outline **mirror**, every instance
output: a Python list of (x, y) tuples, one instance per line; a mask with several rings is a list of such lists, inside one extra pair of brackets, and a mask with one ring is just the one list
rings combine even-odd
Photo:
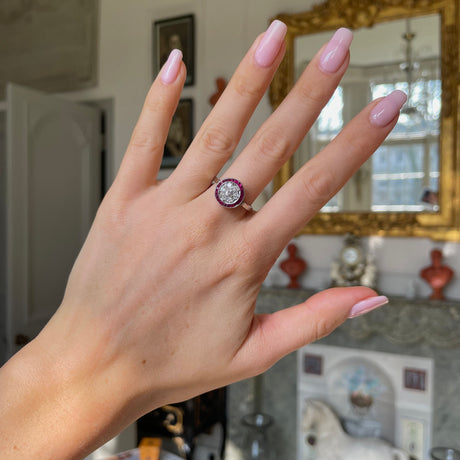
[[(440, 49), (440, 25), (438, 15), (426, 16), (377, 24), (370, 29), (361, 29), (355, 32), (349, 68), (335, 93), (295, 155), (293, 161), (294, 172), (329, 143), (350, 120), (366, 105), (377, 97), (384, 96), (394, 89), (400, 89), (410, 95), (408, 104), (404, 107), (397, 125), (383, 145), (334, 199), (323, 208), (323, 212), (371, 212), (403, 211), (414, 212), (427, 211), (436, 212), (439, 207), (437, 202), (439, 175), (439, 124), (441, 101)], [(296, 37), (294, 44), (295, 74), (297, 79), (322, 43), (327, 42), (330, 32)]]
[(437, 239), (459, 240), (460, 183), (457, 148), (458, 49), (458, 7), (456, 0), (415, 1), (391, 0), (361, 2), (358, 8), (346, 0), (329, 0), (307, 12), (290, 15), (277, 15), (288, 27), (286, 55), (269, 90), (273, 109), (278, 106), (314, 54), (331, 36), (335, 28), (344, 27), (354, 29), (350, 66), (339, 87), (314, 126), (291, 160), (281, 169), (275, 180), (275, 192), (307, 161), (329, 142), (353, 116), (357, 114), (367, 103), (396, 89), (403, 89), (410, 97), (403, 109), (398, 124), (385, 142), (372, 157), (355, 175), (341, 192), (332, 199), (301, 233), (342, 234), (350, 231), (361, 235), (428, 236)]

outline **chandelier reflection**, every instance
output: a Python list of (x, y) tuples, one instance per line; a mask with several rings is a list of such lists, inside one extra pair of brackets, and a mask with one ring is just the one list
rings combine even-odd
[(406, 19), (406, 29), (402, 36), (404, 43), (405, 60), (399, 66), (404, 76), (402, 85), (408, 97), (407, 102), (401, 112), (401, 122), (412, 127), (412, 130), (428, 133), (438, 134), (439, 130), (439, 126), (438, 122), (440, 114), (441, 104), (441, 81), (438, 74), (439, 64), (437, 60), (429, 59), (418, 61), (414, 49), (414, 42), (416, 38), (416, 33), (411, 30), (411, 19)]

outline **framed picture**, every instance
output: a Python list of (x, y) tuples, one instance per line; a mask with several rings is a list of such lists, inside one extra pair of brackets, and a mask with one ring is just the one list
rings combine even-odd
[(165, 146), (163, 159), (161, 167), (165, 168), (174, 168), (178, 164), (191, 142), (193, 137), (193, 100), (189, 98), (185, 98), (180, 100), (177, 108), (172, 120)]
[(194, 15), (186, 15), (188, 16), (175, 17), (154, 22), (153, 27), (153, 73), (155, 78), (158, 73), (173, 49), (180, 49), (183, 54), (183, 59), (187, 69), (187, 76), (185, 82), (185, 86), (189, 86), (194, 84), (195, 45), (194, 42)]

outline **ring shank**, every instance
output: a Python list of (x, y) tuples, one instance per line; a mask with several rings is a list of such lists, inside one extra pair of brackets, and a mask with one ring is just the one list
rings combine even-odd
[(247, 211), (253, 211), (253, 207), (250, 205), (244, 202), (242, 202), (240, 206), (246, 210)]

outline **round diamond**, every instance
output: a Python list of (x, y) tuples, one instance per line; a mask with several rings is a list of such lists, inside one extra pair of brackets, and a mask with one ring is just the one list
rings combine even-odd
[(224, 179), (217, 184), (216, 191), (216, 198), (220, 204), (226, 207), (235, 207), (241, 204), (243, 200), (244, 196), (243, 186), (240, 182), (235, 179)]
[(241, 192), (238, 185), (232, 182), (226, 182), (220, 187), (219, 192), (219, 198), (226, 204), (233, 204), (237, 202), (241, 195)]

